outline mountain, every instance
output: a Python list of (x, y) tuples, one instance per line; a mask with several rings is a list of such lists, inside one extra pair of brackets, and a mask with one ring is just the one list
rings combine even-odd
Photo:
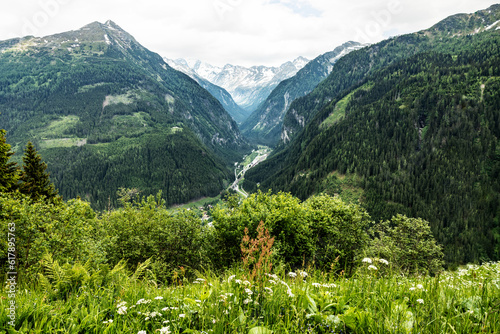
[(188, 76), (168, 66), (161, 57), (140, 45), (134, 38), (110, 20), (104, 24), (94, 22), (78, 30), (40, 38), (26, 37), (0, 42), (0, 125), (8, 131), (7, 137), (19, 155), (28, 140), (33, 141), (48, 164), (54, 183), (64, 197), (86, 197), (97, 207), (102, 208), (116, 201), (116, 192), (119, 187), (138, 188), (146, 195), (161, 190), (168, 204), (185, 202), (194, 198), (217, 194), (233, 177), (228, 167), (240, 158), (248, 148), (234, 121), (215, 98)]
[(290, 141), (287, 132), (282, 132), (283, 119), (289, 106), (294, 100), (307, 94), (313, 90), (321, 81), (327, 77), (332, 70), (336, 61), (350, 52), (366, 46), (356, 42), (348, 42), (333, 50), (317, 57), (300, 70), (292, 77), (283, 81), (276, 87), (262, 104), (250, 116), (240, 127), (243, 134), (248, 138), (260, 144), (272, 146), (276, 145), (280, 138), (284, 141)]
[(194, 61), (188, 61), (183, 59), (179, 59), (174, 62), (178, 64), (178, 69), (188, 73), (189, 70), (193, 71), (199, 76), (218, 86), (222, 87), (230, 93), (236, 103), (247, 112), (247, 117), (265, 100), (276, 86), (282, 81), (289, 78), (295, 74), (308, 63), (307, 58), (299, 57), (297, 59), (285, 63), (278, 67), (254, 66), (249, 68), (241, 66), (237, 66), (228, 64), (223, 67), (213, 66), (198, 60)]
[[(244, 187), (248, 191), (256, 188), (289, 191), (303, 199), (315, 193), (327, 192), (361, 203), (375, 220), (386, 219), (397, 213), (429, 220), (434, 237), (443, 245), (448, 264), (500, 259), (500, 94), (500, 4), (487, 9), (473, 14), (454, 15), (426, 30), (393, 38), (348, 54), (337, 62), (330, 76), (308, 95), (295, 101), (290, 109), (306, 115), (290, 143), (281, 147), (267, 160), (246, 173)], [(290, 119), (297, 119), (289, 113)]]
[(306, 96), (298, 99), (293, 102), (284, 118), (281, 138), (293, 138), (316, 114), (322, 108), (338, 94), (363, 79), (366, 75), (403, 58), (434, 48), (438, 48), (443, 44), (446, 48), (447, 43), (438, 43), (442, 39), (476, 34), (480, 32), (492, 30), (498, 28), (498, 23), (494, 18), (498, 5), (494, 5), (490, 9), (473, 14), (458, 14), (445, 19), (429, 29), (387, 40), (356, 52), (352, 57), (344, 57), (329, 77), (319, 84), (315, 90)]
[(181, 59), (176, 61), (168, 58), (164, 58), (165, 62), (173, 68), (186, 74), (196, 81), (201, 86), (211, 93), (222, 105), (224, 108), (238, 124), (242, 123), (248, 116), (248, 112), (247, 112), (237, 105), (229, 93), (223, 88), (213, 84), (209, 81), (201, 77), (192, 69), (188, 66), (187, 62)]

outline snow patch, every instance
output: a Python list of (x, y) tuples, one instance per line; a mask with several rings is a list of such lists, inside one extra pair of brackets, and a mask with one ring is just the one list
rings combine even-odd
[(107, 34), (104, 35), (104, 36), (106, 43), (106, 44), (111, 45), (111, 42)]
[(493, 27), (499, 23), (500, 23), (500, 20), (499, 20), (495, 22), (489, 26), (485, 28), (485, 30), (489, 30), (493, 28)]

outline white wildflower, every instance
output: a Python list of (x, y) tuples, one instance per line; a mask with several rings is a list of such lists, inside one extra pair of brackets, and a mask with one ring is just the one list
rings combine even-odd
[(416, 287), (419, 289), (422, 289), (420, 290), (424, 289), (423, 285), (422, 284), (418, 284)]
[(127, 313), (127, 308), (126, 306), (122, 306), (119, 308), (118, 309), (117, 313), (121, 315), (123, 315)]
[(306, 278), (308, 276), (307, 272), (303, 271), (300, 271), (299, 274), (300, 274), (302, 278)]
[(149, 317), (147, 317), (146, 316), (145, 321), (147, 321), (151, 318)]
[(378, 268), (377, 267), (373, 265), (369, 265), (368, 268), (368, 270), (378, 270)]
[(169, 330), (169, 326), (165, 327), (164, 327), (159, 330), (159, 332), (163, 334), (168, 334), (172, 332)]
[(120, 302), (117, 306), (117, 308), (120, 308), (126, 305), (128, 303), (125, 301)]
[(276, 284), (276, 281), (272, 280), (269, 280), (270, 283), (274, 285)]
[(230, 277), (229, 275), (228, 282), (228, 283), (232, 281), (230, 280), (232, 280), (237, 276), (235, 275), (231, 275)]
[(113, 323), (113, 319), (109, 319), (108, 321), (103, 321), (103, 324), (108, 324)]
[(294, 278), (298, 275), (297, 274), (293, 272), (289, 272), (288, 275), (293, 278)]
[(196, 303), (202, 303), (202, 301), (200, 300), (195, 300)]
[(312, 287), (313, 286), (318, 288), (321, 287), (321, 284), (319, 283), (312, 283)]
[(214, 319), (212, 319), (212, 323), (215, 324), (216, 322), (216, 320)]
[(151, 315), (152, 319), (153, 318), (157, 316), (160, 316), (161, 318), (162, 314), (158, 312), (152, 312)]
[(250, 282), (246, 280), (247, 281), (242, 282), (243, 285), (248, 285), (248, 286), (252, 284)]
[(291, 289), (288, 289), (287, 292), (288, 296), (291, 298), (295, 297), (295, 295), (293, 294)]
[(185, 318), (186, 315), (184, 314), (179, 314), (180, 319), (181, 318)]
[(365, 263), (371, 264), (372, 262), (371, 258), (364, 258), (363, 257), (362, 262)]
[(147, 332), (143, 330), (142, 330), (137, 333), (138, 334), (147, 334)]
[(197, 278), (196, 281), (203, 282), (207, 281), (206, 280), (202, 278)]
[(414, 291), (415, 289), (415, 287), (410, 287), (409, 289), (410, 291)]
[(161, 300), (164, 298), (162, 296), (158, 296), (153, 299), (157, 300)]
[(250, 289), (246, 288), (245, 291), (248, 295), (252, 295), (253, 293)]
[(242, 281), (238, 279), (237, 280), (236, 278), (235, 283), (240, 284), (242, 283)]
[(253, 301), (252, 300), (251, 298), (250, 298), (248, 298), (244, 300), (243, 302), (244, 304), (248, 304)]
[(274, 279), (274, 280), (278, 280), (278, 276), (275, 274), (270, 274), (266, 273), (267, 276)]
[(424, 304), (424, 300), (422, 299), (417, 299), (416, 301), (421, 304)]
[(389, 265), (389, 262), (387, 260), (383, 259), (379, 259), (378, 262), (383, 263), (381, 264)]
[(272, 294), (273, 292), (273, 290), (271, 288), (267, 287), (263, 288), (269, 293)]

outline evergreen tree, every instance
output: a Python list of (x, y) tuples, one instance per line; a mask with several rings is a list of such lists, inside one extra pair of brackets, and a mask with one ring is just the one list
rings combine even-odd
[(6, 143), (6, 136), (5, 138), (6, 131), (0, 128), (0, 192), (6, 192), (10, 191), (14, 189), (17, 183), (18, 177), (18, 169), (16, 163), (12, 162), (9, 162), (10, 157), (15, 153), (11, 151), (11, 146)]
[(31, 142), (28, 142), (23, 159), (23, 172), (20, 178), (22, 182), (20, 189), (22, 193), (29, 195), (32, 199), (36, 200), (43, 196), (47, 199), (54, 199), (57, 197), (58, 193), (53, 183), (50, 182), (49, 173), (46, 172), (47, 164), (41, 160), (41, 156), (37, 152)]

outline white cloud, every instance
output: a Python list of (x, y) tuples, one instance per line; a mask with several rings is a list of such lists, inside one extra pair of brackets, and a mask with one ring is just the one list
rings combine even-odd
[(218, 65), (228, 63), (246, 65), (277, 65), (300, 56), (311, 58), (331, 50), (345, 41), (352, 40), (375, 42), (392, 35), (411, 32), (427, 28), (450, 15), (462, 12), (472, 12), (489, 7), (493, 3), (489, 0), (477, 0), (473, 2), (465, 0), (422, 0), (418, 1), (402, 0), (354, 0), (350, 1), (326, 0), (184, 0), (180, 1), (150, 0), (4, 0), (0, 5), (0, 40), (17, 37), (29, 32), (41, 36), (75, 29), (94, 21), (102, 22), (111, 19), (134, 36), (144, 46), (169, 58), (196, 58)]

